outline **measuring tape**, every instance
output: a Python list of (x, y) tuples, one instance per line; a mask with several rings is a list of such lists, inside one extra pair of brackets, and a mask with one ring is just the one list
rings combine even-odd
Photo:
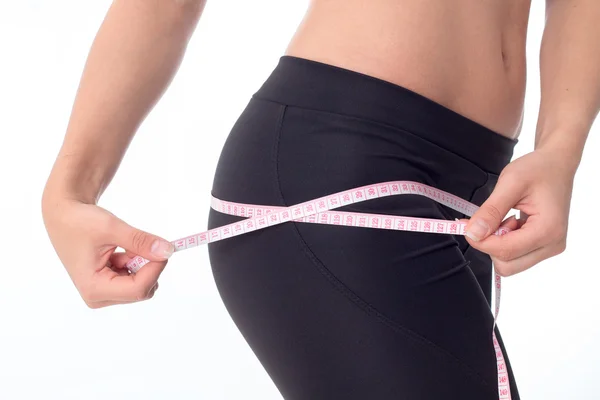
[[(288, 207), (246, 204), (224, 201), (211, 196), (211, 208), (222, 213), (248, 218), (243, 220), (173, 241), (175, 252), (226, 239), (290, 221), (297, 222), (336, 225), (381, 229), (457, 235), (465, 235), (466, 222), (434, 219), (339, 211), (331, 211), (340, 207), (385, 196), (407, 194), (420, 195), (431, 199), (465, 215), (471, 216), (478, 210), (478, 206), (447, 192), (417, 182), (407, 181), (391, 181), (368, 185), (336, 193)], [(494, 321), (492, 333), (497, 362), (499, 400), (511, 399), (508, 375), (505, 360), (494, 331), (499, 310), (501, 290), (501, 279), (494, 269), (495, 304)], [(125, 265), (131, 273), (136, 273), (149, 261), (137, 255)], [(502, 236), (510, 231), (502, 226), (493, 234)]]

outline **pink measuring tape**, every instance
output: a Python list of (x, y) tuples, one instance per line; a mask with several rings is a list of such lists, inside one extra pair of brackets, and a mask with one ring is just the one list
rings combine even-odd
[[(288, 207), (245, 204), (226, 201), (211, 197), (211, 207), (215, 210), (226, 214), (247, 217), (247, 219), (173, 241), (176, 252), (240, 235), (290, 221), (298, 222), (349, 226), (358, 227), (456, 235), (464, 235), (466, 222), (376, 214), (330, 211), (337, 208), (371, 199), (394, 195), (408, 194), (424, 196), (468, 216), (472, 216), (479, 207), (454, 195), (418, 182), (406, 181), (390, 181), (356, 188), (336, 193)], [(497, 362), (499, 400), (511, 399), (508, 374), (504, 357), (494, 332), (496, 321), (499, 311), (501, 288), (501, 279), (494, 269), (495, 304), (494, 323), (492, 333)], [(128, 262), (126, 266), (130, 272), (135, 273), (150, 261), (138, 256)], [(502, 235), (510, 231), (501, 227), (495, 234)]]

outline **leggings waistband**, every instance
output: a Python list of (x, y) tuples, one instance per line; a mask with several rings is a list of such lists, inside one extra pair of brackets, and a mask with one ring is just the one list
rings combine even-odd
[(404, 87), (361, 73), (315, 61), (291, 56), (282, 56), (273, 72), (254, 96), (288, 105), (321, 110), (363, 118), (390, 125), (417, 135), (466, 159), (488, 172), (498, 174), (511, 159), (516, 140), (508, 138), (424, 96)]

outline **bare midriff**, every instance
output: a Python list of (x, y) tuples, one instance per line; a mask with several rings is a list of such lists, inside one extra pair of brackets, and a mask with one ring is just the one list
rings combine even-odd
[(526, 56), (525, 49), (530, 0), (503, 0), (499, 1), (459, 0), (312, 0), (308, 10), (287, 49), (286, 54), (329, 64), (366, 74), (407, 88), (427, 97), (507, 137), (516, 138), (521, 131), (526, 79)]

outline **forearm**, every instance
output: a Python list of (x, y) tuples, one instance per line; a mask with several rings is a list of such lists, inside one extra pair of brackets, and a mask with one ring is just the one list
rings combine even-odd
[(64, 141), (48, 181), (45, 192), (60, 192), (87, 202), (96, 202), (114, 175), (129, 144), (141, 122), (165, 91), (178, 68), (184, 54), (188, 41), (201, 13), (204, 1), (192, 0), (115, 0), (98, 32), (89, 54), (76, 97)]
[(600, 2), (596, 0), (547, 0), (546, 23), (540, 54), (541, 98), (539, 117), (536, 130), (535, 148), (552, 151), (563, 156), (565, 166), (574, 174), (579, 164), (587, 136), (600, 107), (600, 23)]

